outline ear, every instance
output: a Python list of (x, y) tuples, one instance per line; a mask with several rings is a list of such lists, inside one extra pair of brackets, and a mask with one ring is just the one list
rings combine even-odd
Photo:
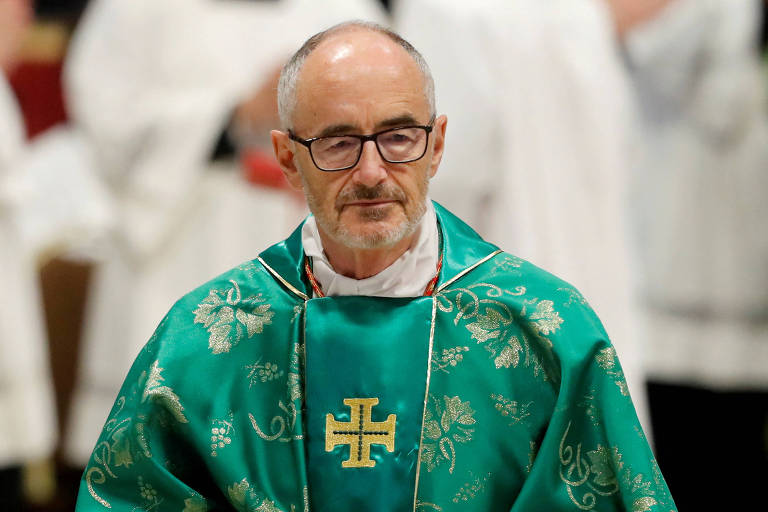
[(440, 115), (434, 122), (432, 133), (433, 135), (433, 146), (431, 162), (430, 178), (436, 174), (443, 155), (445, 139), (445, 135), (447, 126), (447, 117), (444, 115)]
[(288, 133), (277, 130), (271, 130), (271, 138), (276, 158), (287, 180), (291, 187), (297, 190), (302, 190), (302, 181), (294, 161), (294, 157), (293, 144), (289, 137)]

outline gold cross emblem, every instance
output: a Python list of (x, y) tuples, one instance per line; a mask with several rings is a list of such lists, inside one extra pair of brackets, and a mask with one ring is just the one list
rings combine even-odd
[(373, 422), (371, 416), (372, 407), (379, 403), (379, 398), (373, 398), (359, 399), (349, 398), (343, 401), (351, 410), (350, 422), (340, 422), (335, 420), (333, 414), (326, 414), (326, 452), (332, 451), (335, 446), (346, 444), (350, 446), (350, 456), (348, 460), (342, 462), (342, 468), (375, 467), (376, 462), (370, 459), (370, 448), (372, 444), (384, 445), (389, 453), (394, 452), (396, 415), (390, 414), (385, 422)]

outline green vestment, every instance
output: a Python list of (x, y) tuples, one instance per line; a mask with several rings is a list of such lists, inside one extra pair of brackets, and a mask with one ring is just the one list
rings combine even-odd
[(521, 259), (498, 250), (437, 204), (443, 263), (434, 297), (405, 298), (347, 297), (314, 298), (302, 270), (303, 258), (300, 229), (256, 259), (218, 277), (183, 297), (168, 313), (133, 365), (83, 476), (77, 510), (237, 511), (580, 511), (670, 511), (676, 509), (637, 420), (616, 354), (596, 316), (576, 289)]

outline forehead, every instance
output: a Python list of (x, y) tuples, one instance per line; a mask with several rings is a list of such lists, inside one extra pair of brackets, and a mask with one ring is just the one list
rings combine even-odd
[(293, 118), (294, 129), (311, 133), (329, 125), (343, 124), (363, 129), (372, 129), (379, 123), (396, 117), (409, 116), (424, 122), (429, 114), (429, 107), (425, 93), (425, 81), (422, 71), (408, 52), (384, 34), (362, 30), (351, 30), (329, 36), (306, 59), (297, 82), (296, 101)]

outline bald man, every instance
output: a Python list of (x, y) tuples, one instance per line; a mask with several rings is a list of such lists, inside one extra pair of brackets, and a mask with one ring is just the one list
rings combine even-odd
[(184, 296), (167, 315), (137, 359), (124, 384), (83, 477), (78, 510), (136, 510), (345, 511), (674, 510), (674, 504), (640, 429), (617, 356), (598, 320), (579, 293), (568, 284), (485, 241), (444, 208), (428, 200), (428, 182), (436, 174), (444, 149), (447, 118), (435, 112), (433, 81), (425, 60), (407, 41), (378, 25), (349, 21), (313, 36), (296, 52), (281, 73), (278, 98), (282, 129), (271, 132), (276, 156), (289, 182), (304, 193), (312, 214), (287, 239)]

